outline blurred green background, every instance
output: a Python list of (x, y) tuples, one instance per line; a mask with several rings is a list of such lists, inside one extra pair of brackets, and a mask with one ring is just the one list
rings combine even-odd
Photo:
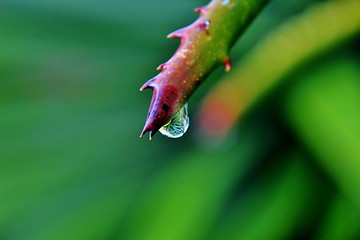
[[(1, 0), (0, 6), (0, 240), (79, 240), (132, 239), (136, 240), (257, 239), (358, 239), (360, 228), (360, 72), (358, 40), (354, 40), (336, 49), (329, 49), (326, 57), (293, 76), (292, 80), (280, 89), (276, 89), (266, 98), (222, 141), (202, 139), (197, 131), (198, 127), (194, 117), (201, 101), (211, 87), (223, 74), (224, 68), (217, 69), (195, 94), (189, 102), (191, 124), (188, 132), (180, 139), (168, 139), (158, 133), (152, 141), (138, 137), (142, 129), (151, 97), (151, 91), (138, 92), (139, 86), (157, 73), (156, 67), (170, 57), (177, 47), (178, 40), (166, 40), (165, 35), (196, 20), (197, 14), (191, 10), (208, 1), (173, 0), (137, 1), (109, 0), (105, 1), (59, 0)], [(306, 0), (286, 1), (274, 0), (268, 5), (233, 49), (231, 54), (235, 62), (278, 25), (312, 5), (314, 1)]]

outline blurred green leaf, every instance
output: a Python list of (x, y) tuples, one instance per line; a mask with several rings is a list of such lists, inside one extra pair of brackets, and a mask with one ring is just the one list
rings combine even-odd
[(340, 195), (339, 195), (334, 198), (331, 204), (328, 211), (324, 216), (323, 222), (320, 227), (319, 231), (314, 239), (329, 240), (347, 240), (357, 239), (360, 233), (359, 225), (360, 221), (360, 214), (359, 207), (354, 205), (351, 201)]
[[(150, 183), (148, 188), (136, 203), (129, 214), (129, 220), (126, 220), (126, 227), (121, 233), (119, 239), (152, 239), (157, 240), (164, 239), (200, 239), (206, 235), (230, 193), (236, 182), (243, 179), (254, 165), (276, 141), (270, 131), (260, 125), (259, 129), (254, 128), (243, 133), (242, 139), (235, 145), (223, 151), (215, 150), (206, 150), (193, 151), (189, 154), (185, 154), (177, 161), (172, 163), (166, 168)], [(265, 139), (260, 137), (266, 132), (270, 133)]]
[(320, 65), (316, 65), (312, 72), (303, 77), (296, 82), (288, 92), (284, 101), (284, 110), (290, 124), (300, 139), (309, 149), (314, 155), (322, 167), (330, 174), (333, 179), (342, 190), (346, 194), (360, 207), (360, 161), (359, 163), (360, 155), (360, 107), (360, 70), (358, 63), (348, 58), (339, 58), (332, 61), (325, 61)]
[(278, 28), (270, 33), (249, 52), (235, 69), (210, 92), (204, 101), (200, 114), (199, 124), (203, 133), (206, 137), (222, 136), (229, 132), (236, 123), (244, 117), (255, 104), (260, 104), (264, 102), (264, 95), (267, 95), (286, 80), (291, 79), (293, 75), (301, 71), (321, 56), (338, 47), (347, 43), (360, 32), (360, 2), (351, 0), (345, 1), (330, 1), (314, 4), (298, 15), (290, 18)]
[[(247, 236), (257, 236), (256, 229), (263, 229), (264, 233), (291, 236), (293, 231), (309, 231), (310, 224), (319, 239), (326, 239), (329, 233), (340, 238), (356, 239), (358, 221), (356, 209), (359, 205), (357, 165), (359, 134), (358, 59), (352, 45), (343, 45), (349, 52), (347, 56), (339, 57), (341, 53), (332, 51), (333, 58), (340, 58), (326, 69), (319, 67), (318, 73), (312, 73), (298, 81), (289, 81), (289, 94), (282, 99), (287, 102), (282, 119), (275, 118), (274, 109), (267, 106), (268, 100), (258, 102), (265, 107), (239, 125), (224, 142), (211, 145), (200, 144), (196, 137), (195, 124), (192, 120), (188, 135), (174, 141), (160, 137), (151, 142), (138, 138), (148, 106), (149, 93), (140, 94), (138, 90), (142, 82), (155, 74), (157, 63), (167, 60), (179, 43), (165, 39), (166, 34), (193, 21), (197, 16), (191, 9), (206, 4), (208, 1), (167, 1), (163, 0), (131, 2), (127, 1), (33, 0), (2, 0), (0, 6), (0, 240), (43, 240), (56, 239), (97, 240), (142, 237), (146, 239), (205, 239), (214, 232), (238, 235), (240, 230), (231, 226), (239, 219), (252, 227), (244, 230)], [(235, 59), (240, 57), (268, 32), (313, 2), (299, 0), (286, 2), (274, 0), (236, 46)], [(290, 145), (307, 152), (307, 157), (279, 161), (277, 156), (284, 156)], [(193, 107), (198, 103), (214, 80), (223, 73), (218, 72), (195, 95)], [(284, 119), (290, 122), (291, 129), (283, 126)], [(329, 29), (333, 28), (332, 22), (324, 22)], [(293, 142), (294, 131), (300, 141)], [(313, 156), (319, 165), (311, 165)], [(281, 92), (276, 92), (277, 97), (282, 97)], [(192, 116), (195, 108), (189, 108)]]
[(260, 180), (246, 192), (240, 195), (234, 207), (230, 208), (225, 216), (223, 221), (219, 221), (218, 225), (214, 226), (214, 230), (209, 233), (208, 239), (216, 240), (225, 239), (243, 239), (250, 240), (265, 239), (269, 240), (291, 239), (292, 234), (301, 230), (309, 220), (309, 216), (313, 217), (317, 211), (313, 209), (316, 205), (316, 199), (320, 201), (324, 192), (318, 190), (323, 187), (318, 178), (305, 162), (304, 156), (295, 151), (291, 151), (284, 156), (282, 156), (284, 164), (277, 168), (269, 170), (266, 176), (260, 176)]

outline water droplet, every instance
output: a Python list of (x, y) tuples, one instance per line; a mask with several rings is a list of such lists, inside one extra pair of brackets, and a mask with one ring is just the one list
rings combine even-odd
[(211, 24), (210, 20), (206, 20), (204, 24), (205, 24), (205, 29), (208, 30), (209, 30), (210, 26), (210, 22)]
[(187, 102), (174, 116), (169, 123), (166, 124), (159, 129), (160, 133), (170, 138), (178, 138), (184, 135), (184, 134), (187, 130), (189, 126), (188, 106)]

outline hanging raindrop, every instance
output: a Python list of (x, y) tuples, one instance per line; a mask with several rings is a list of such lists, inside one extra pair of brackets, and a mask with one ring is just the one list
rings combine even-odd
[(184, 135), (184, 134), (187, 130), (189, 126), (188, 105), (187, 103), (183, 105), (183, 106), (174, 116), (169, 123), (166, 124), (159, 129), (160, 133), (170, 138), (178, 138)]

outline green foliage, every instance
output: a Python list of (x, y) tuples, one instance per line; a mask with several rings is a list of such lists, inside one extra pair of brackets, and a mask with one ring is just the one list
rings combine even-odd
[[(203, 140), (196, 130), (200, 126), (193, 119), (188, 133), (182, 139), (172, 140), (159, 136), (152, 142), (138, 138), (147, 108), (150, 94), (139, 94), (138, 89), (143, 81), (154, 75), (156, 64), (169, 58), (178, 44), (162, 37), (172, 30), (190, 23), (198, 16), (188, 10), (208, 2), (180, 1), (89, 1), (67, 0), (41, 1), (5, 0), (0, 2), (0, 101), (0, 239), (13, 240), (55, 240), (154, 239), (158, 240), (219, 239), (289, 239), (312, 236), (316, 239), (356, 239), (359, 235), (360, 214), (359, 165), (360, 120), (358, 35), (354, 35), (353, 41), (327, 48), (323, 55), (291, 75), (283, 88), (272, 90), (268, 96), (261, 99), (222, 141)], [(233, 50), (235, 60), (239, 59), (269, 32), (313, 5), (312, 1), (274, 1), (266, 7)], [(223, 72), (222, 68), (211, 76), (190, 101), (190, 118), (198, 111), (197, 104), (213, 83)]]
[(360, 193), (359, 188), (360, 180), (359, 176), (360, 166), (358, 159), (360, 159), (360, 128), (358, 124), (360, 117), (360, 108), (359, 110), (360, 96), (359, 92), (360, 86), (360, 70), (357, 62), (348, 57), (346, 58), (341, 58), (331, 62), (326, 61), (315, 70), (309, 76), (303, 76), (302, 81), (297, 81), (294, 86), (288, 93), (287, 101), (285, 104), (285, 113), (296, 134), (299, 138), (310, 150), (321, 166), (335, 179), (338, 186), (360, 207)]

